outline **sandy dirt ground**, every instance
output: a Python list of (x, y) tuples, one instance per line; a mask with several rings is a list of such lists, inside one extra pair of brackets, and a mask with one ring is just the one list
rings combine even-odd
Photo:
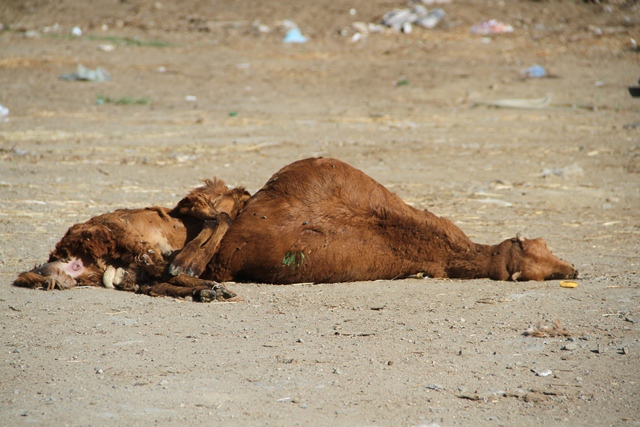
[[(432, 31), (415, 27), (410, 34), (368, 34), (353, 42), (355, 21), (377, 23), (386, 12), (409, 5), (399, 1), (256, 2), (247, 0), (165, 2), (139, 1), (9, 1), (0, 4), (0, 103), (10, 110), (0, 129), (0, 426), (179, 425), (579, 426), (640, 426), (640, 101), (626, 92), (640, 77), (640, 14), (638, 2), (526, 1), (453, 0), (441, 5), (448, 17)], [(577, 289), (560, 288), (558, 281), (521, 283), (417, 279), (339, 284), (280, 286), (248, 283), (229, 286), (247, 298), (245, 302), (204, 304), (94, 288), (45, 292), (11, 287), (16, 274), (42, 262), (70, 225), (121, 207), (171, 206), (203, 178), (215, 176), (255, 192), (279, 167), (309, 156), (336, 156), (369, 174), (411, 204), (450, 218), (477, 242), (494, 244), (519, 232), (528, 237), (545, 237), (552, 251), (581, 270)], [(80, 65), (108, 70), (113, 80), (100, 83), (59, 80)], [(541, 109), (494, 108), (476, 103), (504, 99), (537, 99), (551, 95), (551, 104)], [(491, 17), (512, 24), (514, 33), (483, 37), (470, 32), (471, 26)], [(570, 332), (570, 337), (532, 337), (522, 334), (532, 326), (556, 321)], [(282, 44), (284, 19), (295, 21), (309, 41), (299, 45)], [(537, 63), (553, 78), (522, 79), (520, 71)], [(70, 34), (75, 25), (83, 31), (78, 37)]]

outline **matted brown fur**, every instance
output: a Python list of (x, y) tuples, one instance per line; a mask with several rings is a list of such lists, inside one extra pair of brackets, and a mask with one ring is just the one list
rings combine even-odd
[[(19, 275), (13, 285), (22, 287), (52, 289), (66, 289), (77, 286), (103, 286), (155, 295), (164, 295), (180, 297), (191, 296), (200, 300), (227, 299), (233, 296), (216, 283), (180, 273), (184, 270), (190, 272), (203, 270), (210, 257), (202, 258), (197, 255), (214, 251), (222, 236), (228, 229), (228, 221), (235, 216), (249, 195), (244, 188), (229, 189), (222, 180), (204, 180), (205, 185), (194, 189), (173, 208), (155, 207), (140, 209), (122, 209), (94, 217), (83, 223), (72, 226), (58, 243), (50, 255), (47, 263)], [(168, 265), (177, 261), (177, 265)]]
[(489, 278), (497, 280), (544, 280), (576, 277), (577, 272), (570, 263), (561, 260), (551, 253), (542, 239), (525, 239), (518, 236), (495, 245), (485, 245), (472, 242), (463, 231), (449, 220), (410, 206), (364, 173), (336, 159), (312, 158), (293, 163), (280, 170), (246, 204), (225, 236), (203, 277), (221, 281), (240, 280), (272, 283), (319, 282), (339, 282), (401, 278), (420, 273), (430, 277), (445, 278)]

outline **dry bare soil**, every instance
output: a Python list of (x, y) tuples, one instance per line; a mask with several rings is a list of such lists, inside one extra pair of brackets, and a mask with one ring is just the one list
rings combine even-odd
[[(378, 22), (384, 13), (407, 3), (381, 0), (302, 2), (232, 0), (179, 2), (130, 0), (89, 1), (9, 0), (0, 5), (0, 103), (11, 111), (0, 127), (0, 425), (220, 425), (541, 426), (640, 426), (640, 102), (626, 92), (640, 77), (640, 52), (630, 39), (640, 40), (640, 8), (636, 1), (493, 1), (455, 0), (441, 5), (448, 17), (436, 30), (415, 29), (409, 34), (372, 34), (352, 43), (354, 21)], [(492, 244), (519, 232), (528, 237), (545, 237), (554, 252), (580, 269), (579, 287), (565, 290), (557, 281), (520, 283), (417, 279), (341, 284), (277, 286), (250, 283), (231, 285), (247, 302), (205, 304), (98, 289), (44, 292), (11, 287), (15, 275), (42, 261), (70, 225), (115, 208), (173, 204), (202, 178), (215, 176), (255, 191), (284, 164), (309, 156), (333, 156), (360, 168), (412, 204), (452, 219), (476, 241)], [(552, 101), (545, 109), (511, 109), (475, 105), (479, 101), (541, 98), (551, 93)], [(77, 65), (108, 70), (113, 80), (101, 83), (61, 81), (59, 75), (75, 71)], [(512, 24), (514, 33), (483, 37), (470, 34), (470, 26), (491, 17)], [(571, 336), (533, 338), (522, 334), (531, 326), (558, 320)], [(293, 19), (310, 41), (299, 45), (283, 44), (279, 20)], [(522, 79), (519, 71), (538, 63), (555, 78)], [(83, 35), (70, 36), (75, 25)], [(260, 33), (258, 23), (272, 30)]]

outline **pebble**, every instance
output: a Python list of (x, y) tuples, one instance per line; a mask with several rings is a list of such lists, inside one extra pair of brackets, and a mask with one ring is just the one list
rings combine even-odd
[(431, 385), (426, 385), (425, 388), (437, 391), (443, 391), (444, 389), (444, 387), (440, 385), (436, 384), (429, 384)]

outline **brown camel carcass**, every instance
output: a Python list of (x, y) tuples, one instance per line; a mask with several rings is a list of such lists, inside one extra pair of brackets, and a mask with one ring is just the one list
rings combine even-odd
[[(221, 181), (208, 182), (185, 197), (174, 209), (154, 208), (115, 211), (71, 227), (51, 255), (49, 263), (19, 275), (14, 284), (18, 286), (66, 289), (79, 285), (101, 285), (155, 295), (192, 296), (197, 300), (210, 300), (234, 296), (212, 281), (253, 281), (270, 283), (335, 282), (400, 278), (418, 274), (436, 278), (489, 278), (497, 280), (536, 280), (574, 278), (578, 274), (572, 265), (553, 256), (542, 239), (513, 238), (496, 245), (475, 244), (449, 220), (411, 207), (361, 171), (335, 159), (305, 159), (287, 166), (273, 176), (262, 189), (251, 198), (244, 189), (228, 190)], [(196, 279), (210, 258), (206, 271)]]
[(138, 209), (121, 209), (92, 218), (86, 222), (72, 226), (56, 246), (47, 263), (19, 275), (13, 285), (22, 287), (52, 289), (67, 289), (78, 286), (101, 286), (139, 292), (151, 295), (182, 297), (190, 296), (199, 301), (234, 299), (235, 295), (220, 284), (195, 277), (202, 272), (240, 208), (250, 196), (243, 188), (229, 189), (221, 180), (205, 180), (205, 185), (193, 190), (172, 209), (161, 207)]
[(290, 164), (274, 175), (263, 188), (250, 198), (223, 238), (203, 277), (220, 281), (251, 281), (281, 284), (301, 282), (342, 282), (402, 278), (420, 273), (432, 278), (490, 278), (496, 280), (537, 280), (575, 278), (578, 271), (570, 264), (550, 253), (543, 239), (525, 239), (519, 236), (494, 245), (475, 244), (452, 222), (427, 211), (413, 208), (364, 173), (338, 160), (327, 158), (312, 158)]

